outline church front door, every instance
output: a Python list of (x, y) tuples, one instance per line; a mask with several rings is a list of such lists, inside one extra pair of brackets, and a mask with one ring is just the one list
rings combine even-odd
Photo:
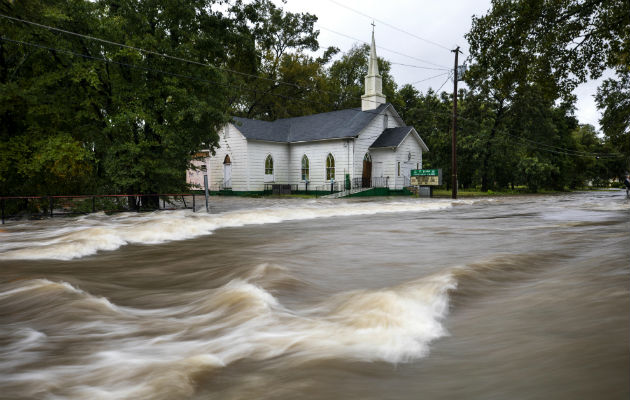
[(371, 187), (372, 169), (372, 162), (371, 157), (369, 153), (366, 153), (363, 160), (362, 183), (362, 187), (364, 188)]

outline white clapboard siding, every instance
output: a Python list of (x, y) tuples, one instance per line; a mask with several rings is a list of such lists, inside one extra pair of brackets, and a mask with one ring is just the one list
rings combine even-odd
[(354, 158), (355, 162), (355, 177), (362, 177), (363, 161), (365, 154), (369, 151), (372, 157), (373, 165), (373, 173), (374, 171), (374, 163), (378, 162), (382, 163), (383, 169), (383, 177), (390, 177), (390, 187), (394, 188), (394, 170), (392, 166), (395, 164), (396, 153), (390, 149), (368, 149), (383, 132), (387, 128), (392, 128), (400, 126), (399, 122), (389, 111), (385, 111), (384, 115), (380, 115), (373, 119), (363, 130), (356, 141)]
[[(409, 182), (410, 174), (410, 170), (418, 167), (422, 168), (422, 149), (413, 133), (410, 133), (403, 141), (397, 149), (396, 154), (395, 165), (397, 174), (397, 163), (400, 162), (401, 166), (401, 176), (396, 175), (395, 188), (402, 188), (404, 184)], [(406, 175), (407, 181), (402, 177)], [(409, 158), (409, 154), (411, 154), (411, 158)]]
[(210, 157), (209, 168), (209, 185), (212, 190), (219, 188), (224, 183), (224, 169), (223, 164), (226, 155), (229, 155), (232, 166), (231, 182), (232, 190), (237, 191), (246, 191), (248, 186), (248, 144), (245, 138), (233, 124), (227, 124), (225, 128), (220, 130), (219, 137), (218, 147), (215, 151), (215, 155)]
[[(265, 183), (289, 183), (288, 174), (288, 165), (289, 159), (288, 144), (284, 143), (276, 143), (250, 140), (248, 144), (250, 185), (248, 190), (253, 191), (263, 191)], [(270, 180), (265, 178), (265, 161), (268, 155), (271, 155), (273, 159), (273, 179)]]
[(309, 190), (330, 182), (326, 180), (326, 161), (328, 154), (332, 154), (335, 160), (335, 181), (340, 183), (344, 182), (346, 172), (352, 174), (352, 161), (353, 139), (345, 140), (331, 140), (303, 143), (292, 143), (290, 146), (290, 163), (289, 170), (290, 182), (299, 184), (300, 191), (304, 188), (304, 182), (301, 178), (301, 161), (303, 156), (307, 155), (309, 162)]
[[(379, 177), (388, 177), (389, 186), (392, 188), (394, 187), (395, 179), (395, 171), (394, 167), (396, 154), (394, 150), (390, 148), (380, 148), (376, 149), (371, 149), (370, 153), (372, 157), (373, 171), (372, 175), (374, 178)], [(380, 167), (382, 174), (377, 173)]]

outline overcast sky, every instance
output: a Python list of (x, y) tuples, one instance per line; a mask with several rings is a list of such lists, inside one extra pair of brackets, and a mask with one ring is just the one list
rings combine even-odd
[[(490, 0), (389, 0), (287, 0), (286, 5), (280, 0), (272, 0), (279, 6), (290, 12), (307, 12), (317, 15), (319, 20), (317, 26), (320, 31), (319, 42), (322, 49), (332, 46), (338, 47), (343, 52), (347, 52), (357, 41), (370, 42), (372, 16), (375, 20), (375, 36), (378, 55), (394, 63), (405, 64), (433, 69), (428, 69), (392, 64), (392, 74), (399, 87), (405, 84), (417, 82), (413, 85), (423, 93), (429, 88), (452, 91), (453, 85), (451, 80), (445, 83), (447, 77), (445, 69), (452, 68), (454, 64), (453, 52), (448, 51), (458, 45), (464, 53), (460, 58), (460, 65), (468, 54), (468, 46), (464, 36), (470, 29), (472, 15), (484, 15), (490, 7)], [(580, 86), (575, 93), (578, 98), (576, 115), (581, 123), (589, 123), (599, 128), (598, 120), (600, 116), (593, 97), (599, 82), (589, 82)], [(434, 42), (441, 46), (419, 39), (418, 37)], [(392, 26), (407, 32), (403, 33)]]

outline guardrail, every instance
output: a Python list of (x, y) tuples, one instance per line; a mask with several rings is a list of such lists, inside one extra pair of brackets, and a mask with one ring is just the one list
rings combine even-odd
[(178, 193), (176, 194), (132, 194), (110, 195), (71, 195), (49, 196), (0, 196), (0, 212), (2, 224), (9, 218), (29, 218), (79, 215), (99, 211), (111, 212), (168, 210), (181, 209), (191, 209), (196, 212), (195, 194), (189, 193)]

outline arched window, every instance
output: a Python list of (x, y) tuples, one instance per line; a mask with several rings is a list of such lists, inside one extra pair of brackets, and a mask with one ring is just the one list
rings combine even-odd
[(223, 164), (231, 164), (231, 161), (229, 155), (225, 154), (227, 155), (225, 156)]
[(301, 178), (304, 182), (309, 180), (309, 160), (307, 156), (303, 155), (301, 162)]
[(326, 160), (326, 180), (331, 180), (335, 178), (335, 161), (333, 155), (329, 153)]
[(273, 159), (270, 153), (266, 158), (265, 161), (265, 181), (273, 181)]
[(371, 156), (370, 153), (366, 153), (363, 160), (366, 162), (372, 162)]

